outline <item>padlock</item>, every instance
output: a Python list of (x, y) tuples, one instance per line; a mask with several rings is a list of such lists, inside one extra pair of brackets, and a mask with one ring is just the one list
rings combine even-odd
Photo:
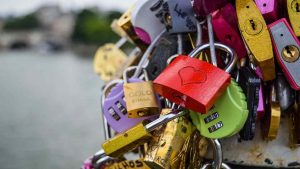
[(223, 7), (230, 2), (227, 1), (229, 0), (213, 0), (215, 1), (207, 0), (194, 0), (193, 3), (193, 7), (194, 11), (197, 16), (205, 16), (209, 14), (214, 12), (214, 11)]
[(295, 101), (295, 92), (290, 86), (283, 74), (280, 72), (278, 72), (277, 75), (275, 82), (275, 85), (276, 93), (278, 97), (280, 108), (282, 112), (285, 112), (289, 110), (294, 105)]
[(261, 70), (262, 75), (264, 81), (267, 81), (275, 79), (275, 66), (273, 53), (272, 44), (269, 32), (265, 21), (262, 15), (257, 7), (253, 1), (254, 0), (236, 0), (236, 8), (239, 26), (243, 38), (253, 57), (252, 59), (255, 63)]
[(255, 2), (257, 6), (262, 14), (267, 23), (271, 23), (277, 20), (278, 18), (278, 1), (280, 0), (255, 0)]
[(298, 91), (297, 93), (296, 99), (295, 103), (291, 109), (289, 110), (288, 115), (289, 119), (288, 123), (289, 129), (289, 146), (294, 149), (298, 147), (300, 147), (300, 122), (299, 124), (300, 118), (300, 94)]
[(112, 139), (108, 140), (102, 144), (102, 147), (106, 155), (112, 157), (116, 157), (120, 156), (125, 153), (136, 148), (141, 145), (142, 145), (150, 140), (152, 136), (151, 132), (158, 127), (171, 121), (185, 115), (189, 112), (185, 111), (175, 110), (170, 113), (157, 119), (145, 125), (146, 121), (143, 122), (124, 132), (119, 134), (112, 138)]
[[(166, 125), (160, 133), (160, 134), (159, 138), (149, 143), (148, 148), (148, 150), (144, 159), (145, 163), (151, 168), (155, 168), (159, 169), (170, 168), (171, 162), (173, 159), (177, 157), (182, 148), (185, 141), (192, 133), (195, 129), (191, 122), (189, 121), (188, 117), (182, 116), (166, 124)], [(163, 113), (160, 114), (163, 115)]]
[(286, 0), (287, 6), (286, 4), (288, 13), (289, 20), (293, 29), (293, 32), (294, 30), (296, 36), (299, 37), (300, 37), (300, 21), (299, 23), (300, 17), (300, 0)]
[(266, 98), (265, 97), (266, 100), (265, 115), (261, 122), (261, 124), (262, 136), (264, 140), (269, 141), (274, 140), (277, 136), (279, 128), (280, 123), (281, 113), (277, 95), (276, 94), (275, 88), (271, 81), (264, 86), (264, 94)]
[(269, 25), (269, 27), (272, 37), (274, 48), (275, 48), (276, 58), (281, 68), (292, 88), (296, 90), (300, 90), (300, 68), (299, 70), (300, 62), (300, 58), (299, 60), (300, 54), (300, 43), (299, 41), (286, 20), (286, 19), (283, 18)]
[(165, 29), (165, 26), (156, 15), (160, 14), (158, 13), (157, 13), (162, 7), (161, 3), (165, 3), (164, 0), (138, 0), (132, 12), (131, 17), (131, 21), (133, 26), (136, 33), (139, 37), (144, 43), (149, 44)]
[(190, 0), (167, 0), (169, 16), (165, 18), (168, 19), (167, 23), (170, 23), (168, 27), (167, 28), (168, 32), (173, 33), (179, 33), (196, 32), (197, 28), (197, 21), (194, 15), (194, 12)]
[(263, 88), (261, 83), (259, 93), (259, 98), (257, 112), (257, 120), (259, 121), (264, 117), (265, 113), (265, 101), (263, 93)]
[(132, 24), (131, 19), (131, 15), (134, 8), (134, 5), (133, 5), (116, 21), (116, 23), (113, 22), (111, 26), (115, 32), (121, 36), (122, 37), (126, 37), (130, 42), (134, 44), (138, 47), (143, 51), (145, 51), (147, 48), (147, 44), (143, 42), (140, 38), (136, 33)]
[(128, 117), (131, 118), (138, 118), (150, 116), (157, 115), (159, 114), (159, 110), (160, 108), (157, 99), (156, 94), (154, 93), (152, 80), (150, 82), (147, 73), (145, 69), (143, 69), (144, 74), (145, 78), (146, 81), (140, 82), (128, 83), (127, 72), (125, 71), (123, 75), (124, 83), (124, 94), (126, 103), (126, 107), (128, 112)]
[(152, 169), (146, 164), (145, 163), (143, 159), (138, 159), (136, 160), (125, 160), (118, 162), (112, 164), (106, 167), (105, 169), (129, 169), (127, 168), (132, 169)]
[(99, 75), (103, 80), (107, 81), (111, 80), (114, 75), (117, 71), (120, 65), (124, 64), (127, 58), (126, 54), (122, 51), (119, 48), (119, 47), (111, 43), (108, 43), (98, 49), (95, 55), (93, 63), (95, 73)]
[(247, 105), (249, 113), (248, 116), (247, 120), (243, 128), (240, 132), (239, 134), (241, 139), (244, 140), (252, 140), (254, 137), (256, 129), (257, 110), (258, 106), (259, 96), (259, 92), (261, 83), (260, 79), (256, 76), (255, 72), (253, 72), (249, 66), (244, 66), (239, 69), (239, 75), (238, 84), (240, 85), (244, 92), (246, 96), (247, 100)]
[[(205, 49), (209, 48), (209, 44), (205, 44), (197, 48), (188, 56), (181, 55), (175, 58), (168, 66), (154, 81), (154, 87), (155, 91), (164, 97), (173, 102), (181, 106), (192, 110), (198, 112), (206, 113), (212, 106), (219, 96), (223, 93), (230, 82), (230, 75), (224, 71), (206, 62), (193, 58), (198, 54)], [(215, 46), (229, 53), (231, 57), (228, 65), (226, 69), (227, 71), (232, 69), (235, 65), (237, 58), (230, 48), (222, 44), (216, 43)]]
[(243, 127), (247, 119), (248, 115), (247, 105), (246, 98), (242, 90), (234, 80), (232, 80), (229, 86), (220, 98), (219, 97), (207, 114), (201, 114), (194, 112), (190, 112), (191, 120), (192, 118), (193, 123), (204, 137), (211, 138), (222, 138), (231, 136), (239, 132)]
[[(136, 118), (128, 118), (128, 113), (126, 107), (126, 103), (124, 99), (124, 91), (123, 87), (124, 85), (122, 80), (115, 80), (108, 84), (104, 90), (103, 89), (102, 105), (102, 109), (104, 116), (111, 128), (119, 133), (125, 131), (146, 119), (152, 119), (157, 118), (154, 116), (150, 117)], [(143, 81), (137, 78), (129, 78), (128, 82), (141, 82)], [(106, 97), (105, 95), (106, 91), (114, 84), (116, 84), (110, 91), (107, 95)]]
[(236, 51), (238, 57), (241, 58), (246, 57), (247, 53), (245, 46), (238, 29), (237, 18), (236, 14), (235, 9), (229, 2), (227, 5), (212, 14), (212, 22), (214, 31), (216, 35), (216, 36), (220, 42), (231, 47), (232, 48)]

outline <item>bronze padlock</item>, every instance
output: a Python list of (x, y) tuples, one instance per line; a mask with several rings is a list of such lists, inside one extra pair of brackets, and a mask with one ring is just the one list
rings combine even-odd
[(124, 93), (128, 115), (129, 118), (139, 118), (159, 114), (159, 105), (158, 103), (156, 94), (154, 93), (153, 84), (151, 81), (149, 81), (147, 73), (145, 69), (143, 70), (145, 78), (146, 81), (142, 82), (131, 83), (127, 83), (128, 81), (127, 75), (127, 71), (124, 71), (123, 77), (125, 82), (124, 85)]

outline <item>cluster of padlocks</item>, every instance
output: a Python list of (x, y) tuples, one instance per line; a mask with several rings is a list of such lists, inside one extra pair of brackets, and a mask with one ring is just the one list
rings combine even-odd
[[(107, 44), (99, 48), (94, 58), (94, 69), (99, 76), (107, 82), (102, 92), (102, 112), (106, 140), (102, 145), (102, 149), (93, 156), (85, 161), (83, 169), (151, 168), (172, 168), (176, 169), (217, 168), (230, 168), (223, 160), (220, 139), (238, 136), (239, 141), (250, 142), (256, 137), (261, 137), (262, 141), (269, 142), (277, 138), (282, 114), (288, 119), (288, 133), (286, 139), (290, 143), (285, 146), (295, 150), (300, 144), (300, 67), (299, 53), (300, 43), (298, 38), (300, 34), (300, 0), (192, 0), (138, 0), (130, 9), (112, 23), (111, 28), (123, 38), (115, 44)], [(127, 42), (133, 43), (136, 48), (130, 52), (129, 56), (121, 50), (121, 46)], [(129, 152), (139, 152), (139, 160), (126, 160), (123, 155)], [(257, 130), (261, 130), (262, 135), (255, 135)], [(212, 152), (212, 156), (208, 157), (206, 152)]]

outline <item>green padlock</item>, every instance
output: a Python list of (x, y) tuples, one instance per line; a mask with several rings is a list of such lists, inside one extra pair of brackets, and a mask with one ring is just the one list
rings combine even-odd
[(242, 90), (234, 80), (232, 79), (230, 84), (227, 88), (224, 94), (216, 101), (215, 105), (211, 108), (207, 114), (202, 114), (195, 112), (190, 112), (190, 115), (194, 124), (200, 132), (202, 136), (209, 138), (222, 138), (231, 136), (239, 132), (243, 127), (245, 123), (248, 116), (248, 112), (246, 98)]

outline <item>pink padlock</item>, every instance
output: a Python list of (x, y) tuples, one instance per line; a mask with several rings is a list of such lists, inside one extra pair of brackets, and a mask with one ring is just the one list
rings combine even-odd
[(224, 43), (224, 44), (229, 46), (235, 50), (237, 54), (240, 59), (246, 56), (247, 52), (241, 36), (238, 28), (237, 17), (235, 9), (229, 2), (227, 5), (212, 14), (212, 21), (213, 27), (215, 34), (220, 42)]
[(265, 105), (264, 101), (265, 102), (263, 93), (262, 84), (259, 91), (259, 100), (257, 110), (257, 120), (260, 120), (264, 117), (265, 113)]
[(270, 23), (276, 21), (278, 18), (278, 1), (280, 0), (255, 0), (255, 2), (261, 12), (267, 23)]

